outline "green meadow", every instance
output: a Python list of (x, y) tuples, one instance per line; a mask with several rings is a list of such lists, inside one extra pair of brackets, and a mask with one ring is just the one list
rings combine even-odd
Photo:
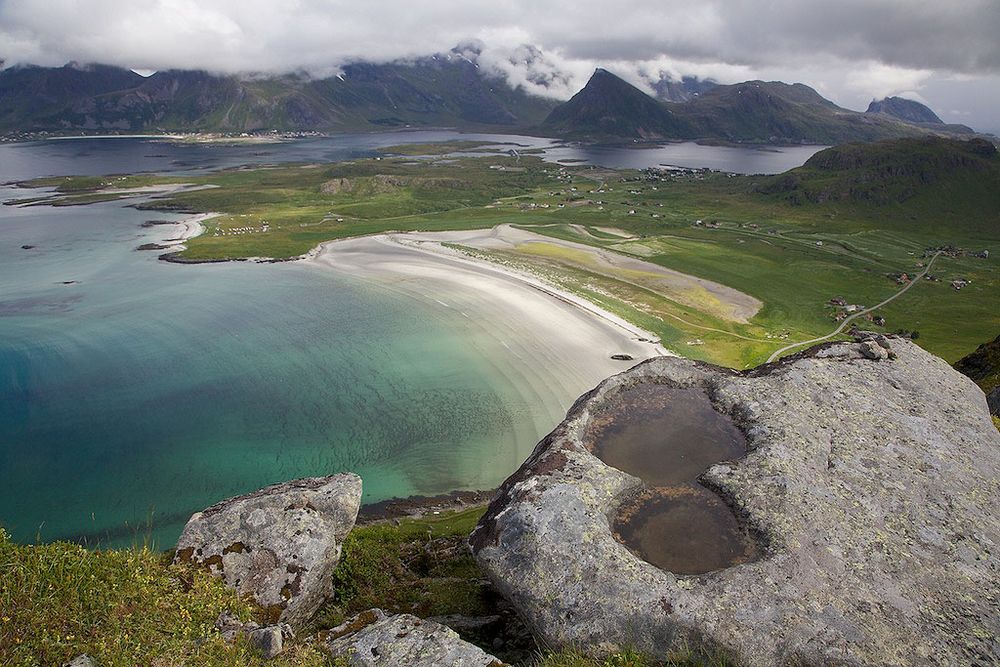
[[(871, 316), (884, 319), (884, 325), (860, 318), (859, 327), (890, 332), (917, 332), (917, 343), (952, 363), (1000, 331), (1000, 214), (995, 173), (956, 174), (898, 196), (895, 184), (869, 201), (854, 197), (855, 189), (807, 166), (777, 177), (736, 176), (705, 172), (656, 172), (553, 165), (531, 155), (469, 155), (477, 146), (464, 142), (430, 147), (419, 154), (411, 147), (390, 149), (384, 157), (331, 164), (311, 164), (231, 169), (196, 177), (136, 176), (48, 179), (31, 183), (56, 188), (52, 196), (31, 203), (69, 205), (123, 197), (119, 189), (183, 183), (204, 187), (163, 195), (141, 205), (153, 210), (219, 213), (181, 254), (181, 259), (197, 261), (259, 257), (285, 259), (301, 256), (325, 241), (392, 231), (436, 231), (485, 228), (508, 223), (557, 239), (617, 252), (734, 288), (759, 299), (764, 305), (747, 323), (725, 318), (711, 302), (679, 301), (624, 272), (596, 271), (583, 254), (556, 244), (524, 244), (511, 251), (462, 250), (478, 257), (535, 273), (660, 336), (665, 345), (682, 355), (739, 368), (759, 364), (780, 347), (831, 333), (837, 324), (831, 298), (840, 297), (848, 304), (874, 305), (901, 289), (894, 276), (920, 273), (927, 249), (950, 246), (959, 250), (940, 256), (931, 273), (937, 280), (925, 280)], [(789, 176), (815, 190), (788, 189)], [(950, 284), (958, 278), (967, 282), (958, 291)], [(990, 258), (972, 256), (986, 249)]]

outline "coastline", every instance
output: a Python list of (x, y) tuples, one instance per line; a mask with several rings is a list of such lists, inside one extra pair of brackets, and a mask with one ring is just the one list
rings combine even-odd
[(363, 504), (358, 512), (357, 525), (367, 525), (386, 522), (402, 518), (420, 518), (428, 514), (469, 509), (476, 507), (484, 507), (490, 503), (495, 493), (496, 489), (477, 491), (454, 491), (450, 493), (431, 496), (416, 495)]
[[(500, 448), (496, 442), (476, 457), (450, 461), (448, 466), (455, 469), (449, 490), (478, 490), (504, 479), (563, 418), (575, 400), (607, 378), (649, 359), (671, 354), (652, 335), (577, 297), (552, 288), (533, 276), (527, 276), (483, 260), (469, 258), (455, 252), (438, 252), (425, 246), (414, 247), (384, 234), (328, 242), (301, 262), (319, 272), (333, 272), (385, 293), (395, 294), (423, 320), (434, 321), (451, 331), (474, 356), (469, 360), (483, 367), (490, 392), (513, 411), (505, 429), (508, 444)], [(423, 509), (425, 502), (420, 498), (404, 498), (396, 504)], [(441, 488), (422, 490), (417, 482), (415, 493), (434, 497)], [(446, 364), (440, 372), (449, 372)]]
[(223, 215), (220, 213), (210, 212), (192, 215), (177, 221), (171, 221), (177, 225), (183, 227), (180, 234), (171, 239), (162, 240), (161, 243), (174, 252), (180, 252), (186, 248), (185, 242), (204, 233), (205, 229), (203, 223), (208, 220)]
[(589, 300), (561, 289), (534, 275), (464, 254), (442, 244), (450, 240), (448, 232), (408, 232), (404, 233), (387, 233), (329, 241), (321, 244), (296, 261), (342, 270), (352, 266), (378, 280), (377, 271), (373, 271), (368, 260), (387, 270), (387, 277), (406, 273), (402, 266), (408, 261), (417, 266), (435, 263), (442, 272), (449, 268), (460, 269), (449, 274), (435, 272), (434, 277), (455, 287), (466, 285), (465, 280), (470, 273), (486, 280), (479, 285), (488, 293), (492, 290), (488, 282), (517, 284), (524, 290), (524, 294), (532, 293), (587, 315), (589, 319), (609, 328), (628, 341), (639, 344), (644, 354), (635, 361), (656, 356), (679, 356), (661, 345), (657, 336), (605, 310)]

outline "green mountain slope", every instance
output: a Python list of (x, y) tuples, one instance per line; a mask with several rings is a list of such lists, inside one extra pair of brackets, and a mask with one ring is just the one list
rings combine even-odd
[(682, 111), (697, 128), (696, 134), (701, 137), (714, 137), (734, 141), (770, 143), (810, 143), (833, 144), (848, 141), (867, 141), (918, 133), (915, 129), (892, 120), (868, 116), (842, 108), (821, 96), (813, 89), (802, 84), (787, 84), (780, 82), (751, 81), (727, 86), (719, 86), (684, 104)]
[(985, 392), (991, 414), (1000, 416), (1000, 335), (997, 338), (981, 345), (974, 351), (954, 364), (955, 369), (972, 379)]
[(584, 88), (568, 101), (552, 110), (542, 126), (543, 130), (561, 137), (602, 140), (626, 137), (647, 140), (691, 135), (693, 128), (685, 121), (678, 118), (665, 106), (629, 83), (603, 69), (597, 69)]
[(879, 113), (888, 115), (907, 122), (943, 124), (942, 120), (927, 106), (915, 101), (899, 97), (887, 97), (881, 100), (873, 100), (865, 113)]
[(951, 134), (954, 126), (911, 123), (882, 113), (860, 113), (839, 107), (806, 85), (758, 81), (712, 86), (682, 102), (660, 102), (608, 72), (599, 69), (585, 87), (569, 101), (556, 107), (541, 126), (542, 131), (557, 136), (575, 139), (607, 140), (692, 139), (714, 139), (734, 142), (835, 144), (850, 141), (868, 141), (934, 133)]
[(997, 338), (981, 345), (974, 351), (954, 364), (956, 369), (969, 377), (988, 393), (993, 389), (1000, 386), (1000, 335)]
[(384, 127), (421, 126), (446, 126), (467, 129), (515, 128), (538, 124), (556, 103), (511, 88), (503, 81), (484, 75), (474, 63), (450, 54), (402, 64), (349, 64), (339, 76), (317, 80), (299, 74), (265, 78), (221, 76), (199, 71), (161, 71), (145, 79), (128, 70), (104, 66), (51, 68), (29, 67), (0, 70), (0, 132), (26, 131), (213, 131), (236, 132), (260, 130), (369, 130)]
[(981, 139), (961, 140), (936, 137), (898, 139), (867, 144), (855, 143), (830, 148), (817, 153), (801, 167), (758, 181), (756, 192), (796, 205), (825, 207), (834, 213), (840, 208), (890, 221), (897, 220), (912, 228), (937, 229), (959, 229), (985, 239), (1000, 239), (1000, 156), (992, 143)]

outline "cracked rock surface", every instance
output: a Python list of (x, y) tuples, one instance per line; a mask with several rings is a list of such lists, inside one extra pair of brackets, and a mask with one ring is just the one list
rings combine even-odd
[(306, 478), (273, 485), (249, 494), (225, 500), (193, 515), (186, 525), (178, 542), (175, 562), (190, 562), (208, 567), (240, 593), (252, 595), (268, 612), (271, 622), (284, 622), (296, 627), (307, 621), (331, 592), (331, 575), (339, 559), (343, 540), (354, 526), (360, 504), (362, 483), (357, 475), (347, 473), (326, 477)]
[[(478, 562), (544, 646), (580, 646), (597, 655), (628, 646), (659, 657), (684, 647), (729, 653), (737, 664), (948, 665), (983, 665), (1000, 663), (1000, 435), (988, 417), (985, 397), (971, 381), (907, 340), (891, 339), (892, 360), (861, 341), (826, 344), (781, 361), (742, 373), (677, 358), (656, 358), (609, 379), (577, 402), (564, 420), (503, 485), (470, 540)], [(711, 466), (700, 481), (721, 496), (759, 539), (762, 551), (759, 559), (699, 575), (681, 576), (651, 566), (613, 538), (611, 523), (617, 509), (643, 489), (640, 479), (605, 465), (583, 443), (593, 413), (616, 393), (645, 382), (704, 388), (718, 410), (731, 416), (747, 437), (747, 456)]]

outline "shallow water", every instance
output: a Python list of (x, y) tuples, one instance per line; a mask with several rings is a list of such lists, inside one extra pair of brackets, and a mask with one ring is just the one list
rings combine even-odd
[(158, 261), (155, 253), (132, 250), (139, 244), (176, 235), (175, 227), (140, 228), (146, 215), (113, 203), (68, 209), (0, 209), (0, 403), (0, 522), (19, 540), (71, 539), (120, 545), (146, 533), (168, 547), (190, 513), (220, 499), (281, 480), (353, 469), (365, 478), (365, 500), (493, 487), (515, 468), (541, 435), (556, 423), (576, 394), (589, 388), (577, 379), (538, 394), (536, 378), (519, 376), (499, 342), (449, 310), (416, 303), (380, 286), (301, 264), (174, 265)]
[(705, 573), (751, 560), (756, 557), (757, 549), (728, 506), (715, 493), (696, 485), (658, 488), (621, 509), (614, 527), (618, 539), (641, 555), (644, 560), (660, 568), (677, 574), (692, 575)]
[(630, 388), (611, 399), (611, 404), (594, 418), (591, 428), (594, 453), (607, 464), (639, 477), (650, 486), (665, 486), (696, 483), (698, 476), (715, 463), (741, 457), (746, 451), (744, 436), (729, 419), (716, 410), (703, 390), (646, 383)]
[(597, 457), (609, 465), (640, 478), (648, 487), (618, 510), (614, 523), (616, 537), (646, 561), (662, 569), (679, 574), (700, 574), (751, 560), (758, 554), (758, 548), (746, 529), (719, 496), (698, 484), (698, 477), (711, 465), (743, 456), (747, 452), (744, 435), (729, 418), (716, 410), (704, 389), (645, 383), (627, 389), (612, 397), (593, 417), (584, 440)]
[[(573, 400), (602, 378), (577, 374), (553, 380), (549, 371), (515, 363), (487, 322), (473, 322), (451, 309), (417, 301), (383, 285), (300, 264), (222, 264), (186, 266), (158, 262), (155, 252), (135, 252), (136, 246), (175, 237), (175, 226), (141, 228), (150, 215), (112, 202), (72, 208), (0, 208), (0, 496), (0, 522), (18, 541), (70, 539), (115, 546), (147, 537), (170, 547), (190, 513), (226, 497), (295, 477), (353, 470), (364, 476), (366, 503), (397, 496), (493, 487), (518, 466), (540, 437), (558, 423)], [(163, 143), (146, 139), (88, 139), (0, 145), (0, 183), (48, 175), (194, 171), (251, 163), (353, 159), (394, 143), (471, 138), (448, 131), (354, 135), (270, 145), (232, 146)], [(581, 152), (592, 159), (635, 159), (629, 152), (554, 147), (553, 159)], [(549, 139), (472, 135), (487, 140), (551, 147)], [(0, 186), (0, 200), (31, 196), (31, 191)], [(511, 327), (530, 346), (533, 332)], [(655, 151), (633, 151), (647, 156), (651, 165), (661, 160)], [(707, 161), (718, 149), (704, 147)]]

